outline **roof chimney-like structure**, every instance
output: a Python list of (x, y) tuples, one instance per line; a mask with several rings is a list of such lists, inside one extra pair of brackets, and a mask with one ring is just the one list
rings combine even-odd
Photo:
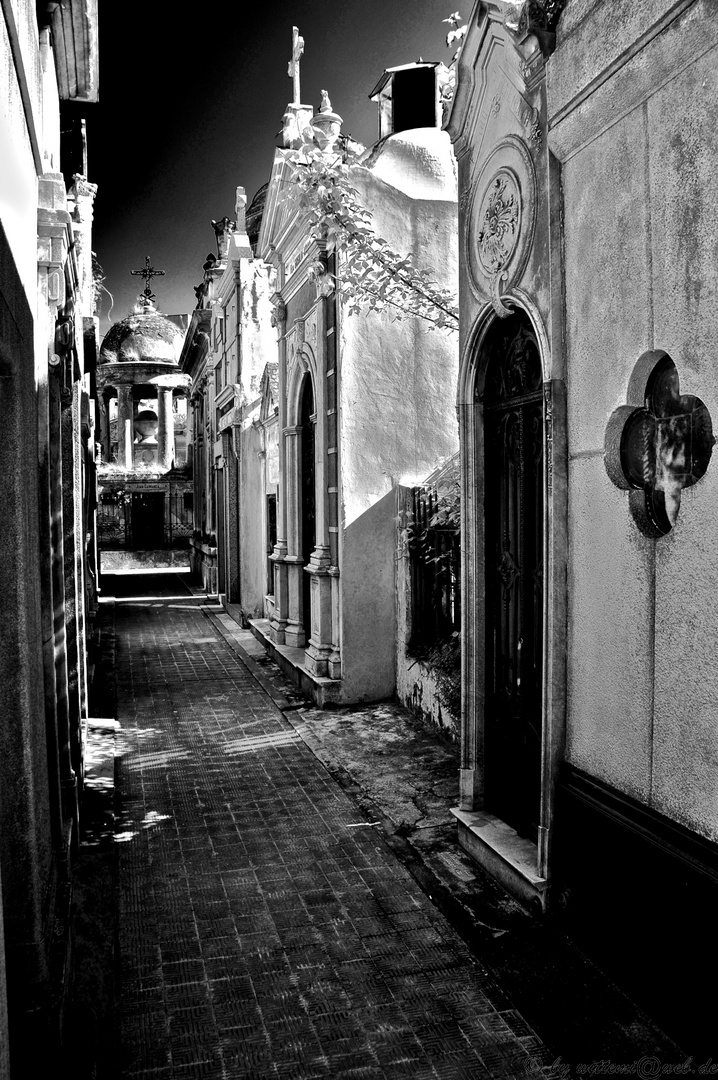
[(369, 96), (379, 107), (379, 139), (410, 129), (442, 126), (442, 109), (440, 99), (440, 86), (447, 69), (441, 63), (420, 61), (386, 70)]

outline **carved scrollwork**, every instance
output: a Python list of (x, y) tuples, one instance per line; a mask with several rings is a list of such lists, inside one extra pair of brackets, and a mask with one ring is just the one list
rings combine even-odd
[(286, 306), (280, 293), (275, 293), (270, 297), (270, 302), (272, 306), (271, 325), (276, 328), (282, 329), (286, 320)]
[(503, 270), (498, 269), (492, 276), (490, 280), (490, 290), (491, 302), (495, 312), (501, 318), (505, 318), (512, 314), (512, 309), (506, 306), (501, 299), (500, 295), (502, 283), (508, 278), (508, 274)]

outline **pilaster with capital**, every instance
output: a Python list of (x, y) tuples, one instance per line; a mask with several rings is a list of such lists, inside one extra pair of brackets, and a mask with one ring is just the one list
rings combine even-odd
[(172, 387), (160, 386), (157, 391), (158, 397), (158, 464), (161, 469), (168, 470), (173, 467), (175, 449), (174, 436), (173, 397)]
[(301, 553), (301, 513), (300, 494), (301, 430), (296, 424), (283, 429), (284, 448), (284, 484), (280, 474), (280, 490), (284, 493), (283, 498), (286, 517), (287, 539), (287, 553), (284, 559), (287, 569), (288, 606), (285, 633), (285, 643), (292, 647), (304, 647), (308, 636), (303, 623), (303, 585), (304, 563)]
[(271, 320), (277, 330), (278, 338), (279, 423), (278, 455), (279, 477), (279, 496), (277, 508), (277, 538), (271, 558), (274, 564), (274, 607), (270, 622), (270, 630), (273, 642), (284, 645), (288, 619), (289, 603), (288, 568), (286, 560), (288, 554), (286, 498), (286, 463), (284, 430), (286, 423), (286, 340), (285, 336), (286, 322), (286, 307), (281, 293), (275, 292), (270, 299), (274, 312)]
[(123, 384), (118, 387), (118, 411), (117, 422), (118, 440), (117, 463), (125, 469), (131, 470), (133, 466), (133, 439), (134, 417), (133, 389), (131, 384)]
[(77, 255), (79, 281), (78, 286), (78, 307), (85, 316), (93, 315), (96, 308), (96, 301), (92, 260), (92, 227), (94, 212), (94, 203), (98, 188), (96, 184), (90, 183), (82, 174), (74, 174), (73, 183), (68, 192), (68, 202), (72, 220), (72, 227)]
[(326, 388), (327, 355), (326, 342), (326, 304), (330, 301), (322, 297), (304, 323), (305, 342), (313, 351), (316, 362), (315, 488), (316, 515), (315, 522), (316, 535), (315, 548), (304, 570), (310, 577), (311, 626), (305, 630), (308, 641), (306, 657), (308, 667), (313, 674), (324, 677), (328, 675), (329, 658), (332, 651), (332, 622), (331, 581), (328, 573), (331, 559), (327, 524), (328, 518), (326, 469), (328, 444)]

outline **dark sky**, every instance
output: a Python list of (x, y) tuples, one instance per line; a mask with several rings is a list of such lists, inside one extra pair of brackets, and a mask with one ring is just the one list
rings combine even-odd
[(235, 188), (244, 185), (249, 199), (268, 178), (283, 113), (292, 96), (288, 69), (293, 24), (306, 41), (301, 66), (302, 102), (317, 106), (322, 88), (328, 91), (334, 108), (344, 119), (343, 132), (370, 146), (377, 137), (376, 107), (367, 97), (385, 68), (419, 59), (450, 61), (442, 20), (452, 13), (451, 3), (440, 0), (297, 0), (264, 5), (211, 0), (185, 8), (155, 0), (100, 2), (100, 104), (88, 108), (88, 179), (98, 184), (93, 243), (115, 303), (103, 297), (100, 332), (127, 314), (144, 283), (128, 273), (143, 266), (146, 254), (167, 276), (152, 280), (159, 308), (168, 315), (190, 311), (196, 304), (193, 287), (200, 282), (206, 253), (217, 250), (210, 220), (233, 215)]

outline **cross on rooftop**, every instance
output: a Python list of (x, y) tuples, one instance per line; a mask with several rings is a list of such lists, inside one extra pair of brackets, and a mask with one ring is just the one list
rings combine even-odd
[(155, 297), (151, 290), (150, 285), (152, 277), (157, 276), (164, 276), (165, 272), (160, 270), (156, 270), (151, 265), (149, 256), (146, 257), (145, 267), (140, 270), (130, 271), (131, 276), (141, 276), (145, 281), (145, 288), (142, 295), (150, 302), (154, 301)]
[(304, 39), (299, 35), (297, 26), (292, 28), (292, 57), (288, 66), (288, 74), (293, 80), (293, 103), (297, 104), (301, 103), (300, 89), (300, 58), (303, 54), (304, 48)]

